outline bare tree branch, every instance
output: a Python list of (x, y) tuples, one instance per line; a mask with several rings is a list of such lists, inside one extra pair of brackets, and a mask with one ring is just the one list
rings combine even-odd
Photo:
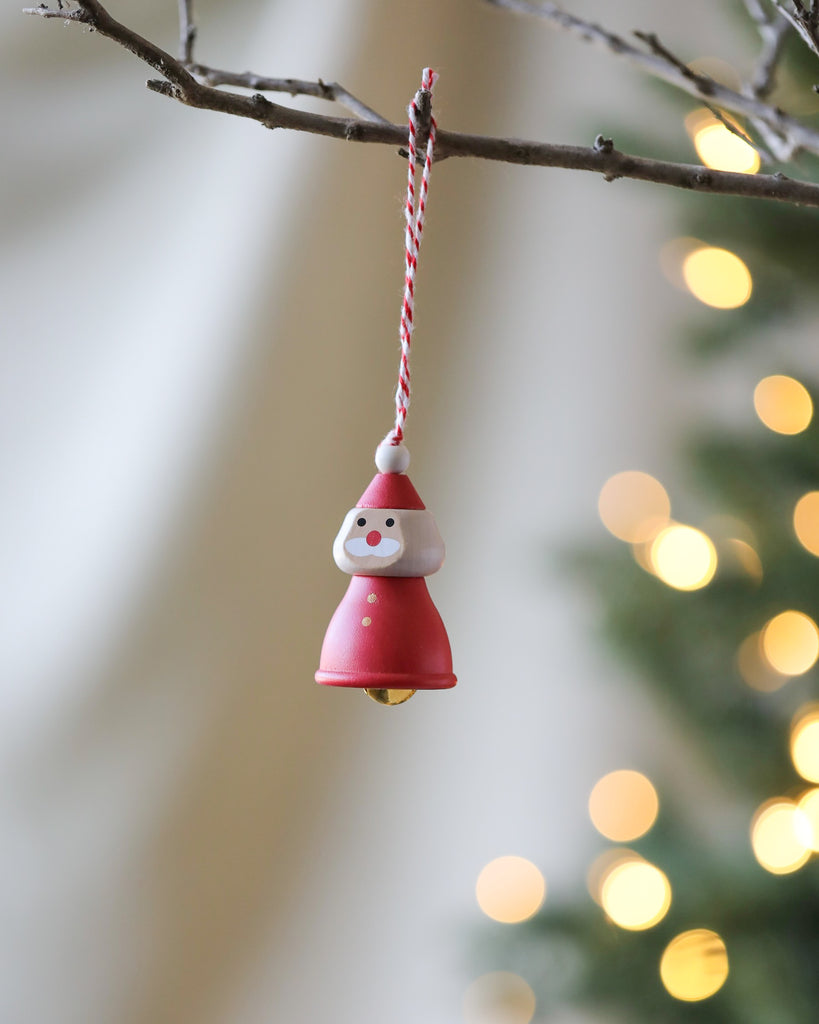
[(805, 43), (819, 57), (819, 4), (817, 0), (813, 0), (809, 7), (799, 0), (772, 0), (773, 4), (784, 16), (797, 31)]
[(762, 122), (788, 141), (791, 156), (802, 149), (819, 155), (819, 132), (758, 97), (733, 90), (706, 75), (694, 72), (662, 47), (663, 52), (648, 52), (634, 45), (624, 38), (598, 25), (570, 14), (551, 2), (534, 3), (529, 0), (486, 0), (495, 7), (535, 16), (588, 42), (608, 50), (649, 74), (709, 104), (749, 118), (755, 123)]
[(276, 92), (289, 94), (292, 98), (298, 95), (309, 96), (337, 103), (364, 120), (388, 123), (384, 118), (350, 93), (337, 82), (326, 83), (321, 80), (310, 81), (288, 78), (275, 78), (250, 72), (237, 73), (214, 68), (200, 63), (194, 63), (193, 52), (197, 32), (193, 14), (193, 0), (178, 0), (180, 41), (179, 48), (179, 58), (189, 71), (206, 84), (212, 86), (228, 85), (260, 92)]
[[(756, 99), (763, 100), (769, 96), (775, 85), (776, 73), (785, 40), (790, 30), (789, 22), (782, 14), (763, 5), (761, 0), (744, 0), (745, 7), (756, 26), (762, 43), (752, 75), (743, 88), (743, 93)], [(768, 148), (781, 162), (788, 162), (794, 158), (798, 149), (789, 137), (763, 121), (752, 117), (751, 123)]]
[[(741, 174), (629, 155), (616, 150), (610, 140), (599, 139), (589, 148), (465, 134), (441, 130), (437, 131), (436, 158), (471, 157), (517, 164), (558, 167), (601, 173), (607, 181), (623, 178), (648, 181), (708, 194), (736, 195), (777, 200), (819, 208), (819, 185), (776, 175)], [(43, 7), (29, 9), (28, 13), (78, 22), (117, 42), (163, 76), (162, 80), (149, 80), (147, 88), (192, 107), (212, 110), (257, 121), (268, 128), (284, 128), (352, 141), (404, 146), (407, 135), (407, 126), (360, 118), (341, 118), (301, 111), (277, 104), (258, 93), (250, 96), (222, 90), (199, 81), (187, 68), (165, 51), (115, 20), (98, 0), (77, 0), (77, 9), (56, 11)]]
[(48, 8), (47, 4), (42, 4), (35, 8), (26, 8), (22, 9), (22, 14), (36, 15), (43, 18), (50, 19), (60, 19), (66, 22), (71, 21), (83, 22), (85, 20), (80, 11), (65, 9), (62, 5), (62, 0), (57, 0), (58, 6), (56, 10)]
[(322, 80), (310, 81), (288, 78), (276, 78), (260, 75), (250, 72), (237, 73), (213, 68), (202, 64), (189, 64), (188, 69), (206, 84), (214, 87), (224, 85), (249, 89), (260, 92), (271, 92), (284, 93), (294, 97), (300, 95), (313, 97), (338, 103), (356, 116), (366, 121), (389, 123), (388, 119), (379, 114), (356, 97), (338, 83), (326, 83)]
[(712, 95), (717, 84), (716, 80), (706, 74), (696, 72), (661, 43), (656, 33), (650, 32), (634, 31), (632, 35), (647, 45), (651, 53), (679, 72), (680, 76), (689, 82), (699, 96), (708, 96)]
[[(671, 66), (677, 69), (684, 78), (693, 82), (699, 89), (707, 94), (715, 83), (715, 80), (706, 75), (694, 71), (682, 61), (661, 42), (656, 34), (635, 31), (635, 37), (646, 43), (653, 54), (665, 61)], [(767, 162), (773, 162), (773, 156), (765, 149), (759, 146), (744, 132), (722, 112), (720, 108), (707, 100), (703, 99), (703, 104), (722, 125), (730, 132), (735, 135), (748, 145), (757, 150), (762, 158)], [(762, 121), (763, 128), (767, 128)]]
[[(708, 108), (715, 118), (730, 132), (757, 151), (763, 161), (767, 163), (773, 163), (775, 158), (769, 149), (755, 141), (716, 107), (706, 104)], [(757, 127), (763, 137), (768, 138), (773, 131), (763, 124)], [(778, 153), (781, 147), (774, 147)], [(777, 144), (782, 141), (775, 137)]]
[(763, 6), (760, 0), (743, 0), (750, 16), (755, 23), (761, 39), (762, 44), (755, 68), (748, 85), (749, 93), (757, 99), (765, 99), (772, 91), (775, 85), (776, 72), (783, 46), (789, 30), (789, 21), (780, 14), (775, 14)]
[(179, 32), (180, 36), (179, 47), (179, 60), (186, 65), (190, 65), (193, 60), (193, 54), (197, 31), (193, 16), (193, 0), (178, 0), (179, 18)]

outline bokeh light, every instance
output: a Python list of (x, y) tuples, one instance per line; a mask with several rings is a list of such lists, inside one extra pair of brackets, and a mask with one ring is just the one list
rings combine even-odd
[(614, 923), (627, 930), (644, 930), (658, 923), (666, 915), (671, 903), (671, 887), (666, 875), (656, 866), (640, 858), (627, 860), (614, 866), (606, 875), (601, 888), (601, 903), (606, 913)]
[(819, 491), (811, 491), (801, 497), (794, 508), (793, 522), (794, 530), (798, 540), (808, 552), (819, 557)]
[(743, 86), (743, 78), (734, 66), (720, 57), (708, 56), (694, 58), (688, 62), (688, 67), (696, 73), (705, 75), (735, 91), (740, 91)]
[(651, 550), (654, 539), (661, 530), (666, 528), (668, 523), (658, 524), (657, 529), (647, 541), (637, 544), (630, 545), (632, 555), (638, 566), (650, 575), (655, 576), (655, 570), (651, 560)]
[(467, 988), (463, 1002), (463, 1014), (466, 1024), (528, 1024), (534, 1016), (536, 1005), (536, 999), (531, 988), (523, 978), (516, 974), (504, 971), (489, 972), (478, 978)]
[(782, 375), (773, 375), (764, 378), (756, 385), (753, 398), (755, 411), (763, 424), (773, 431), (791, 436), (806, 429), (812, 419), (813, 405), (810, 395), (805, 387), (798, 381), (791, 377)]
[(809, 823), (811, 831), (810, 842), (809, 844), (812, 851), (816, 852), (819, 851), (819, 788), (813, 788), (804, 793), (797, 802), (798, 807)]
[(674, 524), (661, 530), (653, 540), (650, 551), (650, 561), (656, 575), (669, 586), (682, 590), (694, 590), (706, 586), (713, 577), (717, 566), (717, 551), (710, 539), (700, 530), (680, 524)]
[(685, 119), (686, 130), (692, 139), (697, 153), (705, 166), (715, 169), (743, 173), (756, 173), (760, 166), (760, 156), (754, 147), (732, 132), (706, 108), (700, 108), (690, 113)]
[(813, 833), (809, 820), (793, 801), (783, 798), (775, 798), (766, 802), (757, 809), (751, 824), (751, 844), (755, 857), (762, 867), (774, 874), (785, 874), (793, 872), (806, 863), (812, 852)]
[(688, 291), (683, 274), (683, 264), (688, 255), (701, 248), (706, 244), (700, 239), (690, 236), (679, 236), (670, 239), (663, 243), (658, 252), (658, 259), (661, 271), (670, 284), (679, 290)]
[(738, 650), (736, 660), (738, 670), (745, 683), (752, 688), (761, 692), (773, 692), (779, 689), (790, 680), (791, 676), (780, 673), (773, 668), (762, 652), (762, 632), (754, 632), (744, 639)]
[(708, 929), (694, 929), (677, 935), (667, 946), (661, 958), (660, 973), (662, 981), (669, 994), (682, 1001), (699, 1001), (714, 995), (722, 986), (728, 977), (729, 967), (726, 946), (718, 934)]
[(792, 759), (797, 772), (804, 778), (812, 782), (819, 782), (819, 704), (809, 704), (800, 709), (794, 718), (791, 729), (790, 745)]
[(601, 490), (598, 501), (598, 511), (604, 526), (615, 536), (630, 543), (639, 543), (648, 539), (660, 526), (668, 521), (671, 508), (669, 497), (662, 484), (649, 474), (639, 471), (625, 471), (616, 474), (608, 479)]
[(601, 852), (594, 860), (588, 869), (586, 878), (588, 893), (597, 904), (602, 906), (602, 890), (607, 877), (616, 867), (629, 861), (641, 861), (645, 859), (631, 849), (623, 847), (611, 847)]
[(690, 292), (704, 304), (721, 309), (734, 309), (746, 303), (752, 294), (752, 278), (747, 266), (739, 257), (725, 249), (708, 246), (704, 246), (688, 254), (683, 261), (682, 272), (685, 283)]
[(793, 610), (787, 610), (773, 617), (762, 630), (762, 648), (765, 658), (776, 671), (789, 676), (801, 675), (809, 670), (815, 663), (819, 654), (819, 630), (813, 620), (804, 613)]
[(755, 548), (745, 541), (735, 537), (727, 538), (725, 543), (727, 550), (735, 562), (749, 578), (758, 583), (762, 580), (764, 574), (761, 560)]
[(656, 789), (646, 776), (634, 770), (616, 770), (602, 777), (595, 785), (589, 797), (589, 813), (593, 824), (603, 836), (616, 842), (631, 841), (645, 834), (656, 821), (659, 805)]
[(476, 898), (481, 909), (489, 918), (502, 923), (517, 923), (532, 917), (541, 906), (545, 897), (546, 887), (543, 875), (531, 861), (519, 856), (502, 856), (485, 865), (479, 876), (476, 885)]

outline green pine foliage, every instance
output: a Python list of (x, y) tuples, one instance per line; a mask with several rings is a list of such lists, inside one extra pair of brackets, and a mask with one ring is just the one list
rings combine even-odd
[[(761, 577), (738, 558), (729, 536), (714, 536), (719, 560), (717, 575), (703, 590), (675, 591), (637, 563), (627, 545), (613, 539), (571, 556), (570, 565), (599, 606), (602, 630), (609, 646), (652, 691), (654, 699), (700, 757), (699, 774), (713, 778), (725, 811), (718, 822), (701, 820), (688, 806), (675, 802), (673, 785), (663, 786), (662, 764), (653, 772), (660, 794), (660, 814), (652, 830), (629, 846), (667, 874), (673, 894), (670, 910), (658, 925), (641, 932), (617, 927), (583, 889), (567, 901), (553, 895), (534, 919), (515, 926), (484, 926), (480, 961), (521, 974), (537, 992), (537, 1020), (548, 1020), (559, 1005), (588, 1006), (606, 1020), (634, 1024), (812, 1024), (819, 1020), (819, 854), (791, 874), (772, 875), (756, 861), (748, 833), (755, 809), (774, 796), (797, 796), (810, 787), (795, 771), (789, 748), (790, 722), (799, 707), (818, 696), (816, 668), (770, 692), (755, 691), (741, 678), (736, 659), (741, 642), (782, 610), (799, 609), (819, 623), (819, 559), (802, 548), (793, 531), (793, 509), (800, 495), (819, 488), (819, 424), (815, 421), (801, 435), (778, 435), (757, 424), (747, 435), (700, 427), (681, 452), (698, 505), (707, 516), (728, 516), (747, 524), (762, 566)], [(754, 295), (744, 307), (728, 312), (696, 308), (680, 342), (682, 350), (713, 360), (769, 338), (789, 320), (816, 320), (819, 289), (819, 212), (748, 200), (680, 196), (677, 232), (731, 250), (745, 260), (754, 275)], [(726, 941), (730, 971), (726, 984), (711, 997), (690, 1004), (671, 997), (662, 984), (658, 964), (673, 936), (692, 928), (710, 928)], [(783, 71), (791, 89), (809, 90), (819, 78), (819, 62), (795, 36), (788, 45)], [(797, 168), (782, 167), (783, 172), (819, 181), (819, 160), (800, 156)], [(683, 113), (697, 104), (664, 87), (663, 94)], [(694, 162), (690, 145), (683, 139), (670, 158)], [(616, 140), (646, 153), (653, 149), (623, 132)]]
[[(572, 904), (546, 905), (536, 918), (507, 930), (502, 966), (519, 973), (535, 987), (543, 1020), (553, 1006), (568, 1002), (589, 1006), (630, 1024), (676, 1024), (687, 1021), (720, 1024), (815, 1024), (819, 1003), (819, 860), (814, 859), (791, 875), (771, 875), (755, 860), (748, 836), (754, 810), (770, 797), (799, 794), (810, 786), (796, 774), (789, 753), (789, 726), (795, 710), (817, 694), (815, 671), (792, 679), (775, 692), (757, 692), (739, 674), (736, 655), (741, 642), (782, 610), (796, 608), (819, 622), (819, 561), (799, 544), (792, 527), (793, 505), (804, 492), (819, 488), (819, 424), (800, 434), (786, 437), (758, 429), (751, 438), (708, 431), (692, 441), (688, 452), (692, 484), (712, 512), (737, 518), (752, 528), (763, 569), (761, 579), (733, 558), (729, 539), (717, 544), (721, 567), (710, 584), (699, 591), (677, 591), (637, 565), (626, 544), (614, 540), (572, 558), (574, 569), (601, 600), (602, 627), (608, 643), (652, 690), (670, 720), (683, 730), (732, 808), (721, 825), (692, 819), (690, 810), (676, 804), (662, 784), (662, 765), (656, 771), (661, 800), (660, 818), (646, 836), (628, 845), (667, 874), (674, 895), (669, 913), (655, 928), (632, 932), (617, 927), (583, 890)], [(727, 944), (730, 971), (727, 983), (711, 998), (689, 1004), (669, 997), (659, 977), (662, 952), (676, 934), (696, 927), (716, 931)]]

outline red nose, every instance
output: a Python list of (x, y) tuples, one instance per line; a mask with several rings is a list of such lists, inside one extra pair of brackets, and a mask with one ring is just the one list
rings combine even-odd
[(376, 530), (373, 530), (368, 533), (366, 537), (366, 541), (369, 546), (374, 547), (380, 543), (382, 536), (380, 532)]

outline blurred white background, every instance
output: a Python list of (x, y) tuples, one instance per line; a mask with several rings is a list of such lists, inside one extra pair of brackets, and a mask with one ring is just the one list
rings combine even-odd
[[(329, 557), (334, 532), (373, 474), (372, 450), (389, 427), (398, 353), (404, 163), (390, 150), (283, 133), (180, 106), (145, 90), (146, 69), (114, 44), (76, 27), (24, 17), (9, 3), (0, 14), (3, 144), (0, 388), (0, 745), (1, 829), (0, 1019), (18, 1024), (259, 1024), (266, 1021), (447, 1024), (460, 1019), (472, 935), (485, 926), (473, 893), (478, 871), (492, 858), (512, 852), (537, 862), (557, 903), (578, 891), (597, 843), (585, 809), (590, 786), (612, 767), (636, 767), (671, 777), (677, 742), (599, 643), (594, 615), (554, 557), (574, 542), (601, 538), (595, 499), (610, 473), (634, 467), (672, 477), (673, 437), (696, 403), (693, 384), (673, 356), (673, 325), (689, 301), (661, 278), (656, 251), (675, 228), (670, 197), (657, 187), (564, 172), (450, 160), (434, 169), (418, 283), (413, 405), (408, 425), (412, 478), (447, 541), (448, 561), (430, 588), (450, 632), (459, 687), (385, 710), (355, 692), (320, 689), (312, 682), (325, 625), (348, 583)], [(450, 129), (586, 144), (620, 124), (639, 124), (663, 138), (676, 130), (657, 95), (615, 58), (475, 0), (237, 2), (200, 4), (198, 59), (224, 68), (339, 81), (385, 115), (399, 121), (427, 63), (440, 72), (435, 114)], [(733, 57), (715, 4), (589, 0), (573, 8), (621, 29), (659, 29), (692, 56), (703, 39)], [(175, 50), (175, 4), (168, 0), (110, 4), (120, 19)]]

